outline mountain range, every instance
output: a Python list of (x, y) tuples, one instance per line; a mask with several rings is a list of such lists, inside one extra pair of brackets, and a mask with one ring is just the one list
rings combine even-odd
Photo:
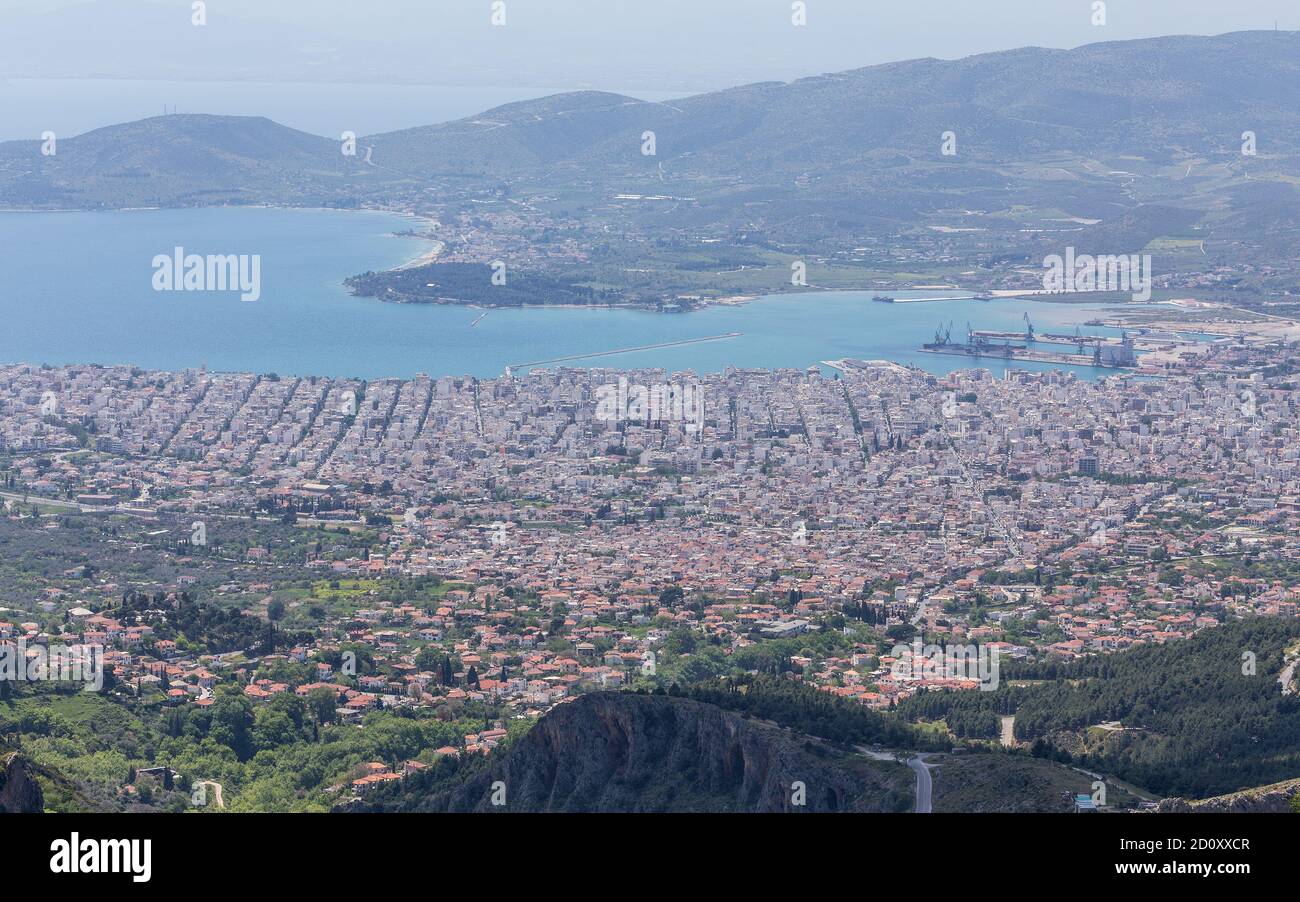
[[(1209, 37), (1173, 37), (1089, 45), (1074, 50), (1020, 49), (950, 61), (922, 59), (782, 83), (758, 83), (661, 104), (595, 91), (563, 94), (507, 105), (464, 120), (360, 138), (360, 145), (374, 147), (373, 168), (341, 154), (339, 141), (309, 136), (263, 119), (177, 115), (106, 128), (63, 141), (54, 156), (41, 157), (39, 141), (0, 143), (5, 177), (2, 198), (10, 204), (20, 175), (66, 193), (63, 201), (112, 204), (112, 180), (144, 178), (161, 205), (199, 202), (204, 190), (256, 195), (278, 177), (282, 193), (308, 200), (319, 174), (340, 191), (397, 180), (469, 175), (495, 179), (596, 177), (591, 166), (618, 173), (666, 178), (762, 179), (798, 171), (814, 178), (851, 181), (919, 162), (949, 170), (933, 187), (968, 185), (964, 162), (1015, 163), (1057, 154), (1067, 157), (1137, 156), (1147, 166), (1164, 166), (1191, 156), (1239, 164), (1242, 131), (1255, 131), (1263, 158), (1292, 154), (1300, 137), (1300, 33), (1260, 31)], [(941, 135), (955, 132), (957, 155), (941, 157)], [(656, 155), (641, 154), (643, 132), (656, 132)], [(36, 191), (27, 192), (29, 203), (41, 203)], [(96, 192), (86, 181), (107, 183)]]
[[(1069, 50), (1027, 48), (955, 60), (920, 59), (793, 81), (757, 83), (660, 104), (598, 91), (567, 93), (502, 106), (461, 120), (356, 138), (355, 156), (345, 154), (343, 140), (306, 134), (260, 118), (176, 114), (60, 138), (54, 155), (43, 155), (41, 140), (0, 143), (0, 207), (85, 209), (261, 204), (401, 209), (441, 220), (499, 213), (525, 224), (501, 242), (536, 252), (540, 231), (567, 229), (589, 253), (574, 260), (644, 261), (667, 242), (800, 253), (844, 264), (891, 262), (895, 245), (908, 244), (924, 259), (991, 263), (1030, 261), (1067, 240), (1082, 252), (1129, 253), (1166, 238), (1164, 269), (1286, 257), (1300, 228), (1300, 32), (1251, 31), (1211, 37), (1173, 37), (1095, 44)], [(697, 270), (727, 262), (715, 246)], [(500, 221), (474, 224), (500, 230)]]

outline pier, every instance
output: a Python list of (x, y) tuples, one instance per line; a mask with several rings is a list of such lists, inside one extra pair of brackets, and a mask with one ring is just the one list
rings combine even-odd
[(977, 294), (965, 295), (938, 297), (903, 298), (879, 296), (872, 298), (878, 302), (899, 304), (920, 303), (928, 303), (948, 301), (958, 301), (975, 300), (988, 301), (992, 298)]
[[(923, 352), (978, 358), (993, 358), (1111, 369), (1132, 369), (1138, 367), (1134, 343), (1126, 332), (1117, 340), (1102, 336), (1086, 336), (1077, 328), (1074, 336), (1055, 334), (1037, 335), (1027, 312), (1024, 316), (1026, 331), (976, 330), (967, 322), (965, 343), (952, 341), (952, 323), (936, 329), (934, 340), (921, 346)], [(1078, 353), (1039, 350), (1030, 346), (1039, 343), (1076, 346)], [(1084, 351), (1091, 344), (1091, 354)]]
[(1103, 362), (1093, 355), (1081, 355), (1058, 352), (1033, 350), (1018, 346), (989, 345), (977, 348), (959, 344), (953, 344), (946, 347), (928, 346), (921, 348), (923, 352), (977, 358), (989, 358), (1108, 369), (1136, 369), (1137, 363)]

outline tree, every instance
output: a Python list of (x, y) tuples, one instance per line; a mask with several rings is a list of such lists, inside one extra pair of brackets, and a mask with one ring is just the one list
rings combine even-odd
[(674, 585), (666, 588), (660, 592), (659, 601), (662, 606), (671, 606), (681, 601), (684, 597), (684, 590), (679, 586)]
[(178, 737), (182, 735), (186, 721), (187, 713), (183, 707), (176, 706), (168, 709), (164, 717), (164, 728), (167, 735), (174, 737)]
[(254, 752), (251, 731), (254, 721), (254, 714), (251, 702), (243, 695), (242, 691), (234, 687), (223, 687), (218, 693), (216, 702), (212, 705), (212, 716), (209, 734), (212, 739), (231, 748), (242, 761), (251, 757)]
[(311, 691), (307, 697), (307, 708), (316, 724), (320, 725), (332, 723), (336, 720), (337, 694), (335, 690), (327, 687), (320, 687)]
[(441, 662), (441, 653), (437, 646), (431, 645), (426, 645), (417, 652), (415, 659), (415, 665), (418, 670), (424, 672), (433, 672), (437, 671)]
[(290, 745), (300, 738), (297, 730), (291, 719), (285, 712), (267, 707), (256, 712), (255, 721), (252, 731), (252, 743), (257, 750), (271, 750), (283, 745)]
[(917, 630), (910, 624), (895, 624), (887, 629), (887, 636), (897, 642), (907, 642), (916, 636)]

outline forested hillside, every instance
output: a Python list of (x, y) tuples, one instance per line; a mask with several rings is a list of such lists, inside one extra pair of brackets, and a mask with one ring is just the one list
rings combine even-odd
[(995, 737), (999, 715), (1014, 713), (1016, 740), (1029, 743), (1034, 754), (1104, 770), (1161, 795), (1203, 798), (1300, 776), (1300, 694), (1284, 694), (1278, 679), (1288, 655), (1294, 656), (1300, 641), (1300, 621), (1257, 617), (1203, 632), (1188, 641), (1140, 647), (1123, 653), (1092, 657), (1071, 663), (1048, 663), (1014, 674), (1019, 678), (1048, 681), (991, 692), (925, 693), (903, 703), (899, 712), (911, 718), (943, 719), (957, 735), (969, 738)]

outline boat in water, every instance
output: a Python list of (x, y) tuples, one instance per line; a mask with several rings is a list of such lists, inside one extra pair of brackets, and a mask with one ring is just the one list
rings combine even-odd
[(873, 302), (888, 303), (894, 303), (896, 299), (894, 297), (885, 295), (877, 295), (872, 298)]

